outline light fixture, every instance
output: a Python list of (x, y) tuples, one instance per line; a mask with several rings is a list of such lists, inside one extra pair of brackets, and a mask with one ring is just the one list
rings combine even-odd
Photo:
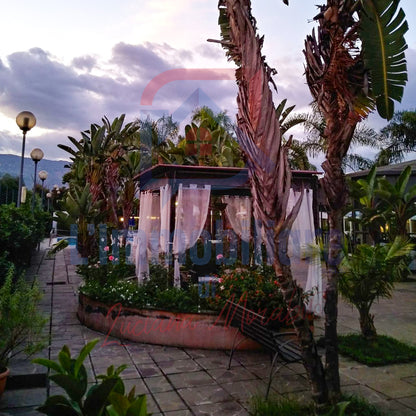
[(44, 157), (44, 154), (42, 150), (38, 148), (36, 148), (31, 151), (30, 155), (35, 164), (34, 173), (34, 182), (33, 186), (32, 203), (32, 211), (34, 210), (35, 200), (36, 185), (37, 173), (37, 165), (40, 160)]
[(46, 195), (46, 197), (48, 201), (47, 208), (48, 213), (50, 209), (50, 201), (52, 197), (52, 193), (50, 192), (49, 191)]
[(42, 182), (41, 196), (42, 206), (43, 208), (44, 206), (44, 182), (47, 178), (48, 176), (48, 172), (44, 170), (41, 170), (38, 174), (39, 177)]
[(36, 124), (36, 117), (31, 112), (27, 111), (23, 111), (18, 114), (16, 118), (16, 122), (19, 128), (22, 130), (23, 134), (22, 150), (20, 172), (19, 178), (17, 208), (18, 206), (19, 208), (22, 200), (23, 171), (24, 163), (25, 143), (27, 131), (31, 130)]

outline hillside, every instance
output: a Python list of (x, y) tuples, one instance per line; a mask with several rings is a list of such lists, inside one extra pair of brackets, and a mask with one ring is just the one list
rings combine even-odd
[[(63, 161), (58, 161), (43, 159), (38, 164), (37, 171), (44, 170), (48, 172), (48, 177), (44, 184), (46, 188), (51, 188), (56, 184), (62, 187), (62, 177), (68, 170), (63, 167), (69, 162)], [(20, 156), (5, 154), (0, 154), (0, 177), (7, 173), (13, 176), (19, 176), (20, 170)], [(34, 163), (29, 156), (29, 158), (25, 158), (24, 165), (24, 183), (30, 190), (33, 186)], [(41, 181), (37, 178), (39, 185)]]

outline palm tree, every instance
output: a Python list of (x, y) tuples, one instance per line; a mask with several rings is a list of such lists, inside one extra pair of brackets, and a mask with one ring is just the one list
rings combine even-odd
[(272, 75), (276, 73), (265, 62), (261, 52), (262, 40), (256, 34), (255, 20), (251, 13), (250, 0), (219, 0), (220, 15), (219, 20), (222, 38), (221, 42), (227, 53), (228, 58), (237, 64), (236, 78), (239, 89), (238, 96), (237, 137), (246, 156), (249, 172), (255, 217), (261, 220), (265, 229), (269, 257), (273, 259), (273, 267), (302, 348), (302, 354), (311, 384), (314, 396), (319, 403), (327, 400), (323, 365), (317, 353), (316, 346), (306, 318), (306, 310), (303, 300), (302, 290), (293, 279), (290, 267), (290, 261), (286, 255), (289, 231), (300, 208), (301, 197), (291, 213), (286, 216), (291, 180), (291, 172), (288, 159), (288, 146), (282, 144), (282, 134), (280, 126), (279, 117), (274, 106), (269, 83), (273, 84)]
[[(302, 114), (305, 119), (303, 124), (306, 135), (306, 140), (299, 143), (307, 154), (313, 157), (326, 153), (328, 146), (328, 141), (325, 135), (326, 122), (324, 117), (320, 113), (316, 106), (312, 104), (312, 113)], [(367, 146), (380, 149), (380, 135), (373, 129), (362, 123), (359, 123), (354, 132), (351, 142), (351, 146)], [(348, 168), (353, 171), (370, 169), (374, 163), (371, 159), (364, 157), (360, 154), (349, 151), (343, 159), (343, 169)]]
[(392, 119), (386, 127), (381, 130), (382, 142), (383, 146), (376, 158), (376, 166), (382, 166), (402, 162), (406, 154), (416, 150), (416, 111), (411, 111), (403, 111), (395, 112)]
[(400, 100), (406, 78), (406, 68), (403, 51), (406, 45), (402, 35), (407, 29), (402, 10), (395, 19), (398, 2), (346, 0), (329, 0), (316, 18), (319, 22), (318, 41), (314, 33), (307, 38), (305, 48), (307, 81), (317, 105), (325, 120), (324, 134), (328, 142), (324, 172), (323, 185), (329, 205), (330, 240), (329, 255), (329, 275), (326, 293), (325, 316), (326, 368), (324, 372), (321, 360), (317, 354), (313, 337), (306, 325), (302, 292), (293, 281), (286, 253), (288, 231), (297, 213), (298, 205), (286, 218), (286, 210), (291, 178), (286, 147), (282, 145), (279, 121), (275, 114), (269, 83), (273, 84), (272, 76), (276, 73), (265, 62), (261, 52), (262, 40), (256, 34), (256, 27), (249, 0), (219, 0), (220, 15), (219, 20), (222, 37), (221, 43), (226, 50), (228, 58), (237, 64), (236, 78), (239, 89), (237, 102), (239, 110), (237, 120), (239, 141), (246, 155), (249, 168), (255, 215), (262, 220), (265, 227), (269, 247), (273, 247), (273, 265), (290, 313), (296, 312), (298, 318), (293, 324), (301, 343), (304, 362), (311, 383), (314, 399), (319, 402), (325, 402), (329, 396), (335, 402), (339, 397), (340, 391), (336, 324), (337, 320), (338, 270), (341, 257), (342, 210), (346, 203), (347, 191), (342, 163), (351, 143), (356, 124), (376, 106), (383, 117), (391, 117), (394, 110), (393, 99)]
[(325, 120), (324, 136), (327, 142), (326, 158), (322, 166), (325, 174), (321, 182), (327, 199), (330, 234), (325, 312), (326, 376), (330, 396), (335, 400), (340, 394), (337, 336), (337, 306), (339, 267), (342, 251), (342, 213), (347, 201), (347, 188), (343, 168), (343, 160), (348, 151), (358, 122), (365, 118), (375, 106), (382, 117), (391, 118), (395, 109), (393, 99), (400, 101), (407, 78), (404, 50), (407, 46), (403, 36), (408, 27), (403, 10), (397, 10), (399, 1), (370, 0), (365, 1), (351, 0), (327, 0), (326, 5), (320, 7), (320, 12), (315, 18), (318, 22), (317, 37), (314, 30), (305, 40), (306, 75), (307, 83), (318, 108)]

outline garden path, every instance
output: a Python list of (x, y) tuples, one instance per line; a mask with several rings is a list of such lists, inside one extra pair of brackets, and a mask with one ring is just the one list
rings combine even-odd
[[(137, 393), (146, 393), (149, 410), (156, 416), (164, 415), (169, 416), (204, 415), (237, 416), (248, 415), (248, 401), (255, 392), (264, 393), (270, 356), (260, 352), (237, 352), (230, 371), (226, 369), (228, 358), (226, 352), (199, 350), (141, 344), (118, 345), (116, 341), (106, 346), (105, 336), (81, 326), (76, 317), (77, 299), (77, 290), (80, 280), (69, 260), (69, 249), (57, 254), (56, 259), (48, 260), (45, 255), (48, 246), (44, 245), (35, 255), (27, 278), (37, 277), (44, 295), (40, 308), (50, 317), (46, 330), (50, 340), (49, 345), (40, 355), (55, 359), (62, 346), (67, 343), (73, 353), (77, 353), (86, 342), (97, 337), (102, 341), (92, 352), (85, 363), (92, 381), (110, 365), (128, 364), (128, 369), (122, 373), (128, 388), (134, 385)], [(416, 363), (372, 368), (341, 357), (340, 368), (343, 391), (347, 393), (360, 393), (376, 404), (389, 415), (416, 416)], [(47, 395), (56, 394), (60, 391), (55, 385), (45, 385), (45, 375), (43, 367), (33, 365), (28, 360), (16, 360), (11, 363), (11, 370), (15, 377), (33, 382), (32, 388), (7, 389), (0, 401), (0, 416), (13, 415), (35, 416), (39, 414), (34, 409), (46, 399)], [(382, 301), (374, 307), (376, 318), (375, 322), (379, 331), (416, 344), (416, 282), (398, 284), (392, 299)], [(302, 365), (295, 364), (286, 367), (274, 379), (272, 388), (276, 394), (288, 394), (309, 400), (310, 396), (308, 383)], [(348, 306), (340, 304), (339, 330), (344, 333), (359, 329), (357, 314)], [(322, 332), (323, 320), (318, 320), (315, 325), (318, 335)]]

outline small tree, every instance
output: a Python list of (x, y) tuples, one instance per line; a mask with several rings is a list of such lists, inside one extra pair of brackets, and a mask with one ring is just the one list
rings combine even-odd
[(361, 332), (366, 339), (373, 340), (377, 335), (376, 329), (374, 325), (374, 316), (370, 312), (373, 303), (380, 298), (390, 298), (394, 287), (394, 282), (400, 280), (401, 275), (407, 268), (406, 258), (413, 246), (408, 240), (398, 237), (393, 242), (386, 245), (377, 244), (373, 246), (367, 244), (363, 244), (356, 246), (351, 254), (346, 253), (342, 261), (340, 269), (341, 273), (339, 284), (339, 288), (342, 295), (348, 302), (356, 307), (359, 313), (359, 317)]

